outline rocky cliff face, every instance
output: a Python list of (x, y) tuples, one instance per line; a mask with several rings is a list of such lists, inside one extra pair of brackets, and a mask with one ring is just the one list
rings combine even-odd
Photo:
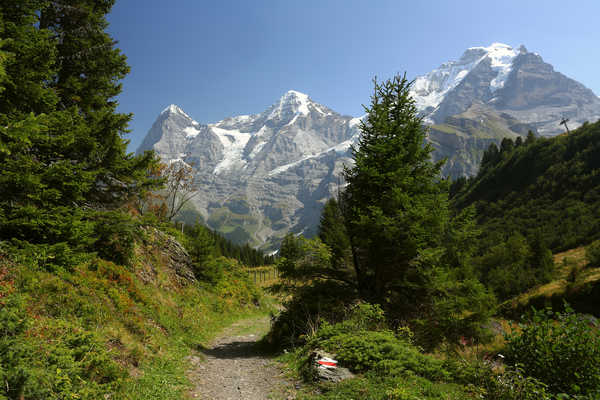
[(308, 234), (315, 233), (323, 203), (337, 192), (343, 165), (352, 163), (349, 154), (350, 145), (359, 138), (358, 119), (341, 115), (311, 100), (307, 95), (294, 91), (289, 91), (263, 113), (229, 118), (214, 124), (203, 125), (196, 122), (177, 106), (169, 106), (160, 115), (137, 152), (153, 149), (165, 160), (179, 159), (195, 167), (197, 183), (202, 193), (194, 198), (194, 205), (209, 226), (221, 232), (234, 241), (270, 246), (291, 230)]
[[(344, 165), (352, 165), (350, 146), (358, 141), (360, 119), (341, 115), (296, 91), (289, 91), (270, 107), (260, 114), (231, 117), (213, 124), (202, 124), (195, 121), (176, 105), (168, 106), (159, 116), (137, 152), (153, 149), (165, 160), (179, 159), (194, 166), (201, 194), (194, 198), (194, 206), (207, 224), (237, 242), (248, 242), (266, 249), (275, 249), (280, 239), (289, 231), (310, 235), (316, 232), (322, 206), (327, 199), (337, 194)], [(475, 47), (467, 50), (459, 60), (446, 63), (426, 75), (416, 79), (412, 89), (413, 96), (426, 124), (430, 125), (429, 140), (435, 147), (434, 159), (448, 159), (442, 174), (455, 176), (475, 174), (484, 150), (493, 142), (499, 143), (502, 138), (526, 135), (529, 130), (543, 134), (556, 134), (563, 131), (559, 123), (563, 117), (570, 118), (569, 127), (575, 127), (587, 120), (594, 121), (600, 118), (600, 100), (589, 89), (557, 72), (538, 55), (522, 47), (518, 50), (502, 44), (494, 44), (489, 47)]]
[(540, 54), (529, 52), (523, 45), (517, 50), (503, 44), (495, 43), (488, 47), (476, 47), (468, 49), (459, 60), (444, 64), (430, 73), (416, 79), (413, 93), (422, 114), (427, 122), (441, 124), (446, 122), (446, 118), (465, 112), (475, 103), (480, 103), (499, 113), (504, 113), (524, 123), (530, 124), (542, 135), (554, 135), (564, 132), (564, 128), (559, 125), (563, 118), (570, 118), (570, 127), (575, 128), (587, 121), (594, 122), (600, 118), (600, 98), (584, 86), (558, 72), (549, 64), (544, 62)]

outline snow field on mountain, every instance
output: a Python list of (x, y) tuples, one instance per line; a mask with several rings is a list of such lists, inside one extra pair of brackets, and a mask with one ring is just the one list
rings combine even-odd
[(219, 174), (221, 171), (230, 169), (236, 165), (246, 164), (242, 158), (243, 151), (251, 136), (251, 133), (240, 132), (239, 130), (228, 130), (216, 127), (211, 125), (210, 129), (217, 135), (223, 146), (223, 160), (217, 164), (213, 172), (215, 174)]
[(466, 50), (458, 61), (451, 61), (443, 64), (438, 68), (425, 75), (416, 78), (411, 92), (416, 103), (417, 108), (421, 111), (431, 107), (436, 108), (450, 91), (460, 84), (465, 77), (480, 63), (486, 58), (490, 60), (491, 67), (498, 75), (490, 82), (490, 88), (492, 92), (503, 87), (512, 68), (513, 59), (517, 56), (518, 51), (507, 45), (500, 43), (494, 43), (488, 47), (472, 47)]

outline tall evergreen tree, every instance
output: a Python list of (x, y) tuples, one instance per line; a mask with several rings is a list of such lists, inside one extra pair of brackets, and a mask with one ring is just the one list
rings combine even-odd
[(346, 191), (348, 229), (360, 291), (378, 301), (382, 301), (390, 290), (404, 294), (407, 301), (411, 301), (412, 292), (419, 287), (419, 275), (414, 268), (414, 261), (425, 249), (439, 246), (448, 218), (447, 182), (441, 180), (439, 174), (443, 161), (435, 163), (431, 161), (432, 146), (425, 142), (426, 132), (409, 91), (410, 85), (405, 76), (397, 76), (380, 84), (376, 79), (370, 107), (364, 107), (368, 117), (361, 125), (362, 135), (357, 147), (352, 148), (355, 165), (344, 172), (348, 185)]
[(432, 145), (426, 142), (426, 132), (410, 94), (410, 84), (404, 76), (396, 76), (391, 80), (381, 83), (376, 82), (370, 106), (365, 108), (367, 113), (358, 147), (353, 147), (355, 166), (345, 170), (345, 178), (348, 183), (344, 196), (344, 210), (359, 290), (361, 297), (384, 305), (392, 318), (411, 319), (423, 339), (423, 345), (431, 346), (443, 339), (456, 340), (462, 331), (476, 336), (481, 324), (488, 316), (494, 300), (476, 278), (470, 264), (473, 243), (476, 233), (472, 209), (450, 219), (447, 182), (440, 177), (440, 170), (444, 160), (434, 163), (431, 159)]
[(105, 31), (107, 24), (105, 17), (115, 1), (109, 0), (74, 0), (69, 2), (41, 0), (0, 0), (0, 11), (6, 74), (0, 96), (0, 166), (0, 240), (17, 239), (33, 243), (65, 243), (74, 247), (90, 245), (93, 227), (93, 212), (114, 208), (124, 203), (133, 193), (153, 187), (154, 181), (146, 178), (146, 172), (155, 161), (153, 154), (136, 157), (126, 152), (127, 141), (123, 139), (130, 116), (116, 113), (117, 103), (114, 98), (121, 90), (120, 81), (129, 70), (125, 60), (112, 39)]
[(534, 133), (530, 130), (529, 129), (525, 142), (526, 145), (529, 145), (535, 142), (536, 141), (536, 137)]

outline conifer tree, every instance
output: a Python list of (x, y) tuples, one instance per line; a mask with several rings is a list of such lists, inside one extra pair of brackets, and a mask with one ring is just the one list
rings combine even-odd
[(525, 142), (526, 146), (527, 145), (534, 143), (536, 141), (536, 137), (534, 133), (530, 130), (529, 129)]
[(326, 203), (323, 209), (319, 226), (318, 235), (322, 242), (328, 246), (331, 250), (331, 256), (332, 268), (338, 270), (346, 270), (352, 268), (350, 244), (341, 207), (336, 199), (330, 198)]
[(114, 98), (122, 90), (119, 82), (129, 70), (124, 57), (115, 46), (115, 42), (105, 31), (107, 24), (105, 17), (114, 2), (110, 0), (75, 0), (71, 1), (25, 0), (0, 0), (2, 43), (5, 74), (0, 95), (0, 198), (0, 240), (15, 239), (32, 243), (65, 244), (76, 247), (91, 245), (95, 212), (119, 207), (134, 193), (153, 187), (156, 182), (146, 178), (146, 172), (156, 161), (151, 153), (136, 158), (126, 152), (127, 141), (123, 139), (130, 116), (116, 113), (117, 103)]
[(405, 76), (397, 76), (380, 84), (376, 81), (370, 106), (365, 108), (367, 115), (361, 126), (362, 135), (357, 147), (352, 148), (355, 165), (344, 172), (347, 185), (343, 198), (344, 204), (343, 210), (351, 246), (359, 293), (363, 299), (384, 305), (390, 318), (411, 320), (424, 346), (430, 347), (442, 340), (456, 341), (460, 334), (478, 335), (482, 323), (489, 315), (494, 299), (477, 279), (470, 263), (476, 234), (473, 210), (468, 210), (452, 219), (449, 211), (448, 182), (441, 178), (440, 171), (444, 160), (433, 162), (431, 158), (432, 146), (425, 141), (427, 133), (410, 94), (410, 85)]
[(489, 167), (494, 166), (500, 159), (500, 153), (498, 148), (495, 143), (491, 143), (488, 148), (484, 151), (482, 159), (480, 165), (480, 171), (483, 171)]
[(390, 80), (380, 83), (375, 80), (370, 106), (364, 108), (368, 115), (361, 126), (362, 135), (357, 147), (352, 148), (355, 165), (345, 171), (345, 178), (348, 184), (345, 194), (348, 215), (346, 217), (360, 292), (381, 302), (390, 290), (402, 293), (409, 300), (414, 290), (419, 290), (419, 274), (414, 271), (414, 261), (424, 249), (439, 246), (448, 220), (447, 183), (440, 179), (440, 171), (443, 161), (435, 163), (431, 161), (432, 146), (425, 142), (426, 132), (409, 92), (410, 85), (405, 76), (396, 76)]

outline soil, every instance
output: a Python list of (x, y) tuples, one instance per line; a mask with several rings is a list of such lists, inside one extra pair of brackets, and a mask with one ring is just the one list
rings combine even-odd
[(192, 399), (215, 400), (254, 400), (277, 399), (294, 399), (292, 383), (285, 379), (282, 371), (273, 359), (261, 351), (258, 341), (269, 330), (269, 317), (258, 317), (239, 321), (228, 328), (205, 349), (200, 350), (198, 355), (189, 357), (192, 367), (188, 372), (188, 376), (195, 387), (189, 394)]

